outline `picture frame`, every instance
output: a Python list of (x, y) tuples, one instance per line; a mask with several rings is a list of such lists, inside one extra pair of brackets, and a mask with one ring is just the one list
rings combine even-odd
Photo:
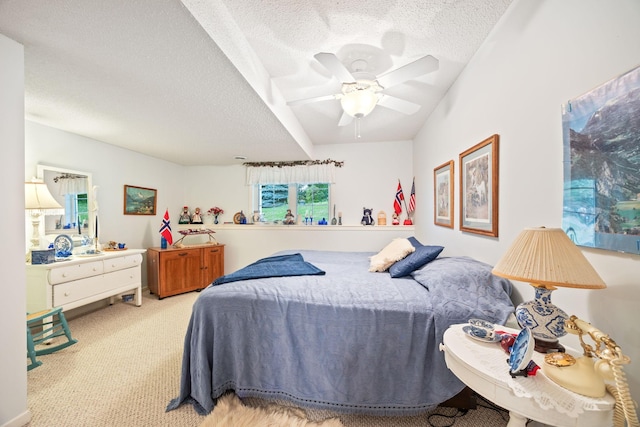
[(157, 197), (157, 190), (155, 189), (128, 185), (124, 185), (124, 215), (156, 215)]
[(434, 224), (445, 227), (454, 228), (454, 161), (451, 160), (434, 168)]
[(494, 134), (459, 155), (460, 215), (460, 231), (468, 232), (493, 237), (498, 237), (498, 221), (499, 157), (499, 135)]

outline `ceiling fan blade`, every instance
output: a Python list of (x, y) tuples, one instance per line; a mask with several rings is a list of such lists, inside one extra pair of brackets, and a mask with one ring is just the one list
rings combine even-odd
[(338, 99), (338, 95), (326, 95), (324, 96), (315, 97), (309, 98), (296, 100), (287, 102), (288, 107), (289, 106), (295, 106), (310, 103), (328, 100)]
[(429, 73), (435, 71), (439, 68), (439, 62), (435, 57), (428, 55), (417, 60), (382, 75), (377, 78), (378, 83), (384, 88), (388, 88)]
[(420, 108), (421, 106), (412, 102), (408, 101), (398, 98), (383, 94), (378, 101), (378, 105), (397, 111), (404, 114), (409, 115), (416, 113)]
[(338, 126), (345, 126), (351, 123), (353, 119), (353, 117), (349, 115), (345, 112), (343, 111), (342, 115), (339, 121)]
[(329, 71), (341, 82), (346, 83), (344, 82), (351, 83), (356, 81), (356, 80), (349, 71), (340, 61), (333, 53), (326, 53), (322, 52), (313, 56), (319, 62)]

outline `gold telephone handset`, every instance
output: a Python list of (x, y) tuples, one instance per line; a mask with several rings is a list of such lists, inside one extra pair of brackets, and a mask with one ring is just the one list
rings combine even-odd
[[(627, 427), (640, 427), (636, 412), (636, 405), (631, 396), (622, 365), (630, 363), (630, 358), (622, 353), (621, 349), (614, 340), (589, 323), (572, 315), (565, 323), (565, 330), (570, 333), (578, 335), (579, 340), (584, 352), (584, 356), (580, 358), (586, 363), (581, 366), (586, 370), (573, 372), (572, 376), (584, 376), (584, 372), (591, 366), (593, 371), (604, 380), (614, 381), (615, 387), (611, 383), (605, 384), (607, 390), (615, 397), (616, 403), (614, 413), (614, 425), (623, 427), (626, 419)], [(562, 375), (552, 379), (561, 385), (566, 386), (562, 381), (566, 381)], [(586, 334), (593, 340), (595, 347), (583, 341)], [(563, 368), (552, 367), (553, 372), (560, 372)], [(594, 364), (591, 359), (598, 359)], [(591, 395), (586, 392), (581, 394)]]

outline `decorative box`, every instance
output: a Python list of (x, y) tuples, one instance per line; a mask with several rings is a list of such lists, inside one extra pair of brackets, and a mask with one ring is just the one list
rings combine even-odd
[(31, 262), (33, 265), (38, 264), (47, 264), (55, 262), (55, 251), (52, 247), (52, 249), (40, 250), (32, 250), (31, 257)]

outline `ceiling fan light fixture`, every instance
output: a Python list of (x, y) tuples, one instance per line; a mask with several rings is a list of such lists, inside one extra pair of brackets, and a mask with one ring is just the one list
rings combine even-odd
[(378, 95), (373, 91), (369, 89), (358, 89), (345, 93), (341, 98), (341, 105), (345, 113), (355, 118), (360, 118), (368, 115), (375, 107), (378, 101)]

